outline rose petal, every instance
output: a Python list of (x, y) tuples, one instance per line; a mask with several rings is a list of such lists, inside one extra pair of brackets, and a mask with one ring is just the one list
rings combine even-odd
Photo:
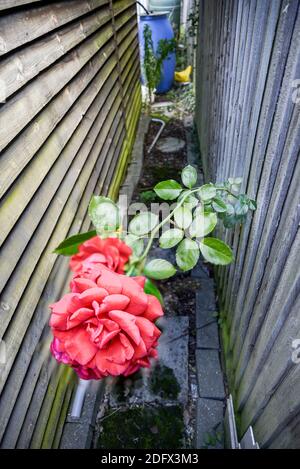
[(78, 329), (71, 333), (69, 331), (68, 337), (65, 341), (64, 344), (66, 351), (72, 360), (76, 360), (80, 365), (85, 365), (94, 357), (98, 350), (98, 348), (95, 344), (91, 342), (89, 333), (83, 329)]
[(142, 288), (132, 279), (130, 277), (122, 276), (122, 284), (123, 286), (122, 293), (130, 298), (130, 302), (126, 309), (130, 313), (135, 315), (139, 315), (143, 313), (146, 309), (148, 304), (148, 299)]
[(120, 330), (119, 327), (118, 329), (108, 332), (107, 330), (103, 330), (100, 340), (98, 343), (99, 348), (103, 348), (106, 344), (110, 342), (115, 336), (119, 334)]
[(100, 372), (104, 373), (108, 373), (113, 376), (117, 376), (121, 374), (127, 369), (128, 365), (127, 363), (123, 364), (117, 364), (111, 361), (107, 360), (108, 353), (109, 353), (107, 349), (103, 349), (98, 351), (95, 358), (96, 365)]
[(84, 291), (79, 295), (79, 299), (80, 299), (83, 305), (90, 304), (94, 301), (98, 301), (96, 302), (101, 303), (106, 296), (108, 295), (108, 291), (104, 288), (100, 288), (96, 286), (97, 287), (90, 288)]
[(77, 277), (78, 278), (73, 278), (70, 285), (72, 292), (82, 293), (83, 292), (88, 289), (94, 288), (97, 287), (97, 284), (91, 280), (87, 278), (83, 278)]
[(144, 290), (145, 283), (146, 281), (146, 277), (142, 276), (137, 276), (133, 277), (130, 277)]
[(139, 329), (136, 325), (135, 322), (136, 318), (135, 316), (125, 312), (123, 311), (113, 310), (108, 313), (109, 317), (115, 321), (117, 323), (118, 323), (122, 330), (126, 332), (129, 337), (138, 345), (140, 341), (140, 337), (141, 338)]
[[(120, 341), (124, 348), (125, 352), (126, 359), (128, 360), (132, 359), (135, 350), (130, 341), (123, 333), (120, 333), (119, 336)], [(139, 341), (142, 342), (142, 341), (143, 340)], [(139, 347), (139, 346), (140, 345), (136, 346)]]
[(142, 316), (151, 321), (154, 321), (159, 317), (163, 316), (163, 312), (160, 301), (154, 296), (148, 294), (148, 305), (146, 311), (142, 314), (144, 315)]
[(67, 321), (67, 329), (69, 329), (75, 327), (81, 323), (93, 317), (94, 315), (94, 311), (93, 309), (85, 308), (80, 308), (69, 317)]
[(99, 323), (103, 324), (106, 328), (109, 331), (113, 331), (118, 329), (119, 331), (119, 327), (117, 323), (116, 325), (116, 322), (111, 320), (107, 318), (101, 318), (100, 320), (99, 318)]
[(117, 310), (124, 310), (128, 304), (129, 304), (130, 300), (127, 296), (120, 294), (111, 294), (113, 295), (108, 295), (103, 301), (100, 307), (100, 313), (102, 313), (110, 311), (114, 309)]
[(101, 267), (101, 274), (97, 281), (98, 286), (106, 289), (107, 290), (109, 294), (121, 294), (122, 292), (122, 283), (119, 275), (112, 272)]

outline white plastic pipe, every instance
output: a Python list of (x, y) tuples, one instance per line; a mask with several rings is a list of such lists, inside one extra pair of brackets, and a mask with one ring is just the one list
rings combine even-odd
[(151, 118), (151, 121), (161, 123), (161, 126), (157, 134), (148, 150), (148, 154), (149, 154), (155, 145), (159, 138), (166, 124), (162, 119), (156, 118)]
[(71, 413), (71, 417), (75, 417), (79, 418), (81, 415), (82, 408), (86, 392), (88, 388), (90, 383), (89, 380), (87, 380), (79, 379), (79, 382), (77, 386), (76, 391), (72, 405)]

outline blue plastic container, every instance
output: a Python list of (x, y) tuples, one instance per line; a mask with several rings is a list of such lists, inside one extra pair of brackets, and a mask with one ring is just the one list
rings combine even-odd
[[(139, 35), (140, 53), (142, 68), (142, 79), (144, 83), (145, 81), (143, 74), (144, 46), (144, 37), (143, 33), (145, 24), (149, 25), (152, 32), (152, 37), (154, 52), (156, 53), (158, 44), (161, 39), (165, 39), (169, 40), (174, 38), (174, 33), (167, 13), (156, 13), (149, 15), (140, 15), (139, 28)], [(170, 54), (164, 61), (162, 67), (161, 81), (160, 82), (156, 89), (157, 93), (164, 93), (170, 90), (173, 83), (176, 61), (175, 52)]]

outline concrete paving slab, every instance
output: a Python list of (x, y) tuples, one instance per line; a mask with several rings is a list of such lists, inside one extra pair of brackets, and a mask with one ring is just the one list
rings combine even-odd
[(149, 369), (143, 369), (139, 372), (127, 378), (118, 378), (115, 382), (110, 393), (110, 407), (115, 407), (126, 404), (161, 403), (175, 403), (185, 404), (188, 399), (188, 326), (189, 324), (188, 317), (163, 318), (158, 322), (158, 326), (163, 332), (159, 342), (158, 351), (159, 359), (153, 361), (153, 366)]
[(158, 150), (164, 153), (173, 153), (177, 152), (181, 150), (185, 147), (186, 144), (184, 140), (174, 137), (165, 137), (167, 138), (162, 138), (157, 142), (156, 147)]
[(225, 392), (222, 372), (220, 362), (219, 353), (217, 350), (213, 350), (197, 349), (196, 352), (196, 360), (198, 383), (198, 388), (199, 396), (204, 398), (219, 399), (225, 399)]
[(224, 415), (224, 403), (221, 401), (209, 399), (199, 398), (197, 402), (196, 413), (196, 426), (195, 445), (196, 449), (224, 449), (224, 431), (223, 427)]
[(211, 322), (209, 325), (209, 323), (203, 327), (197, 329), (197, 348), (206, 348), (219, 350), (220, 348), (218, 329), (218, 326), (216, 322)]

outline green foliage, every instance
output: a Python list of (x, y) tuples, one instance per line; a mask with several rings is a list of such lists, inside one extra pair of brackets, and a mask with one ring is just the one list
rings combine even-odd
[(180, 229), (176, 228), (168, 230), (162, 234), (159, 240), (159, 243), (160, 247), (164, 249), (171, 248), (178, 244), (182, 239), (184, 235), (184, 231)]
[(182, 188), (180, 184), (174, 180), (168, 180), (160, 182), (154, 188), (155, 193), (162, 199), (165, 200), (173, 200), (177, 198), (181, 192)]
[(144, 268), (144, 273), (147, 277), (158, 280), (165, 279), (166, 279), (173, 276), (176, 272), (176, 270), (174, 266), (169, 262), (163, 259), (155, 259), (148, 262)]
[(144, 288), (145, 293), (150, 294), (154, 296), (159, 300), (162, 305), (164, 304), (162, 295), (156, 285), (148, 278), (147, 277)]
[(207, 235), (212, 232), (217, 224), (218, 219), (216, 214), (212, 212), (203, 212), (195, 216), (193, 221), (190, 227), (189, 233), (192, 238), (197, 237), (197, 238), (201, 238)]
[(89, 205), (88, 212), (92, 222), (95, 227), (97, 232), (100, 236), (105, 237), (109, 236), (114, 233), (119, 229), (120, 223), (120, 218), (118, 206), (110, 199), (106, 197), (100, 196), (93, 196), (91, 200)]
[(136, 258), (140, 257), (142, 255), (144, 248), (144, 243), (143, 239), (139, 239), (139, 237), (133, 234), (129, 234), (125, 236), (124, 241), (127, 245), (131, 247), (133, 252), (133, 256)]
[(176, 48), (176, 41), (173, 39), (169, 40), (165, 39), (161, 39), (158, 43), (156, 54), (154, 51), (151, 28), (146, 24), (143, 31), (144, 39), (144, 58), (143, 65), (147, 84), (150, 96), (159, 83), (161, 79), (162, 67), (163, 61), (168, 57), (170, 53), (174, 52)]
[(200, 240), (200, 249), (202, 254), (205, 259), (213, 264), (218, 265), (226, 265), (232, 262), (234, 258), (232, 251), (229, 246), (222, 241), (215, 238), (210, 237)]
[(174, 212), (174, 219), (177, 226), (182, 229), (187, 229), (190, 225), (192, 222), (193, 217), (191, 211), (188, 207), (184, 206), (179, 206), (181, 207), (176, 208)]
[(186, 238), (180, 242), (176, 251), (176, 261), (178, 266), (181, 270), (186, 271), (191, 270), (197, 263), (200, 256), (198, 243), (188, 238)]
[(144, 191), (140, 193), (140, 197), (142, 201), (142, 202), (146, 203), (150, 202), (154, 202), (157, 198), (157, 197), (156, 193), (152, 190), (147, 190), (149, 191)]
[[(91, 200), (89, 207), (89, 215), (96, 229), (87, 233), (73, 236), (62, 243), (54, 251), (59, 254), (70, 255), (76, 253), (80, 244), (98, 233), (101, 237), (114, 236), (122, 236), (125, 242), (131, 247), (133, 251), (126, 269), (128, 275), (137, 275), (143, 272), (147, 277), (158, 280), (169, 278), (176, 273), (176, 268), (169, 262), (163, 259), (154, 259), (147, 263), (147, 257), (154, 240), (166, 223), (171, 223), (172, 227), (164, 231), (159, 238), (159, 244), (162, 249), (176, 248), (176, 261), (178, 268), (182, 271), (188, 271), (196, 265), (201, 254), (206, 261), (216, 265), (227, 265), (235, 260), (230, 247), (221, 240), (207, 235), (211, 234), (217, 225), (218, 221), (222, 221), (226, 228), (231, 228), (244, 222), (249, 212), (256, 209), (256, 202), (244, 193), (239, 193), (242, 182), (241, 177), (231, 178), (221, 184), (206, 183), (200, 187), (195, 187), (197, 183), (197, 171), (190, 165), (183, 169), (181, 176), (183, 186), (178, 182), (172, 179), (159, 182), (152, 191), (145, 191), (144, 199), (152, 200), (159, 198), (165, 201), (172, 201), (172, 210), (161, 222), (158, 216), (150, 211), (138, 213), (129, 223), (128, 232), (123, 234), (120, 226), (119, 211), (117, 205), (110, 199), (100, 196), (94, 196)], [(149, 283), (146, 288), (158, 297), (154, 284)], [(144, 245), (145, 236), (149, 238)]]
[(96, 230), (92, 230), (90, 231), (85, 233), (79, 234), (74, 235), (66, 239), (58, 245), (56, 249), (53, 252), (56, 254), (58, 254), (66, 256), (71, 256), (77, 253), (79, 245), (91, 238), (97, 235)]
[(193, 166), (189, 165), (188, 164), (183, 170), (181, 174), (181, 178), (184, 185), (190, 189), (196, 184), (197, 180), (197, 172), (195, 168)]
[(138, 236), (144, 235), (148, 233), (154, 229), (154, 228), (158, 223), (158, 217), (157, 215), (152, 213), (153, 212), (141, 212), (132, 219), (129, 225), (129, 233)]
[(204, 202), (210, 201), (210, 200), (215, 198), (217, 193), (216, 191), (216, 187), (212, 184), (205, 184), (199, 189), (198, 194), (201, 200)]

